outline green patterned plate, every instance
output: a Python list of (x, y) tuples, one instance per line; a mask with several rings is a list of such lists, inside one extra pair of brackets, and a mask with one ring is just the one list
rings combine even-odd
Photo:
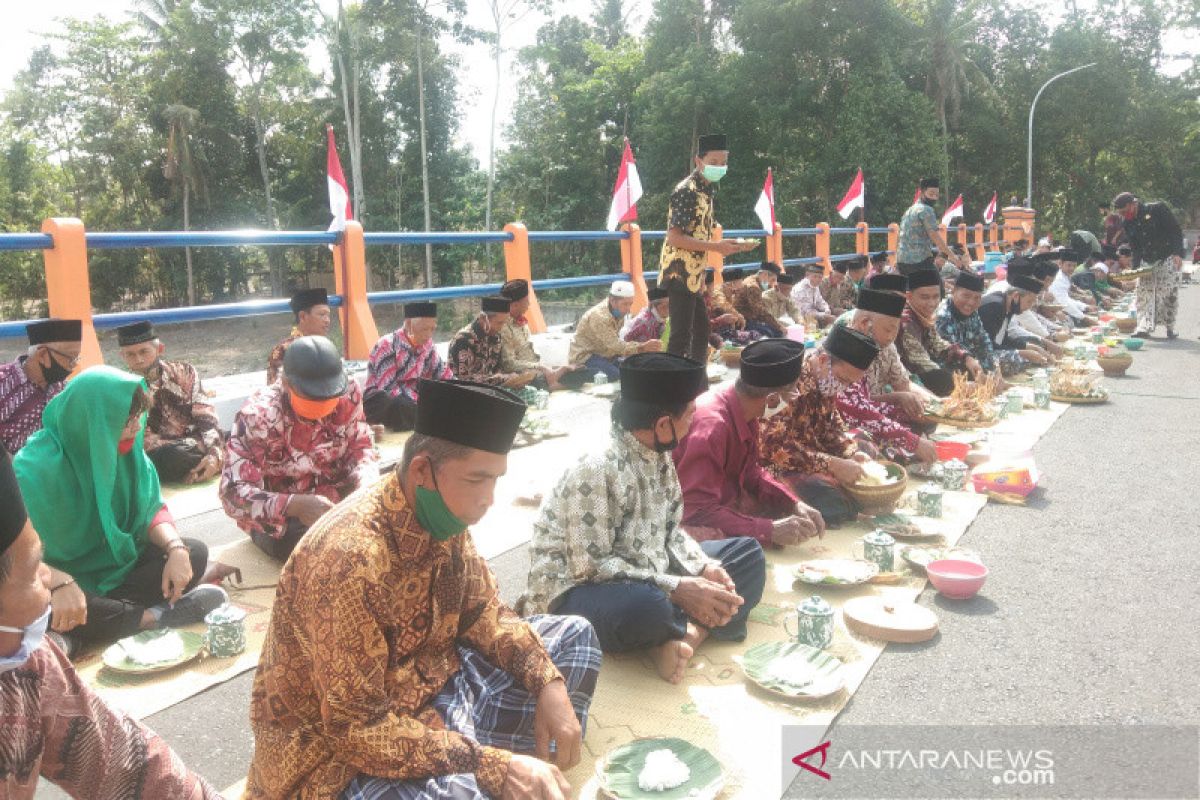
[[(101, 657), (105, 667), (119, 672), (135, 674), (146, 674), (168, 670), (193, 660), (199, 655), (204, 646), (204, 638), (202, 634), (188, 631), (167, 629), (163, 630), (145, 631), (117, 642), (105, 649)], [(132, 641), (143, 645), (158, 639), (171, 636), (177, 637), (181, 640), (182, 652), (176, 657), (156, 663), (142, 663), (131, 659), (123, 644)]]
[(749, 649), (738, 659), (745, 674), (753, 682), (767, 691), (792, 699), (817, 699), (829, 696), (841, 690), (845, 683), (844, 664), (837, 658), (819, 649), (797, 642), (785, 641), (763, 643)]
[(880, 572), (875, 563), (859, 559), (817, 559), (803, 562), (796, 567), (794, 572), (796, 579), (805, 584), (827, 586), (852, 586), (866, 583)]
[[(724, 773), (720, 762), (709, 752), (682, 739), (665, 737), (638, 739), (616, 748), (597, 763), (596, 770), (601, 789), (610, 797), (621, 800), (713, 800), (724, 787)], [(638, 779), (648, 753), (661, 749), (670, 749), (690, 770), (689, 780), (672, 789), (661, 791), (646, 791), (639, 788)]]

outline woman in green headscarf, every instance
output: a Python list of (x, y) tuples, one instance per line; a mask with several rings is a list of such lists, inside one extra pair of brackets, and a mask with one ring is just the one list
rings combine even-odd
[(214, 586), (196, 587), (207, 565), (207, 548), (202, 542), (181, 538), (163, 501), (158, 477), (142, 446), (145, 418), (151, 402), (143, 378), (101, 365), (78, 374), (44, 411), (42, 430), (31, 437), (13, 462), (30, 517), (43, 540), (45, 562), (52, 568), (51, 629), (90, 640), (121, 638), (146, 629), (184, 625), (196, 622), (226, 599), (223, 590)]

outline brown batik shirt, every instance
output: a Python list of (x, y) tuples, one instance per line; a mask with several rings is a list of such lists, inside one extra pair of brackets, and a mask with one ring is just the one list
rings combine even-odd
[[(669, 201), (668, 229), (677, 228), (686, 236), (706, 241), (711, 239), (714, 222), (713, 199), (714, 185), (697, 172), (693, 172), (676, 186)], [(682, 282), (691, 293), (698, 294), (704, 290), (704, 275), (707, 265), (707, 253), (679, 248), (664, 242), (660, 258), (659, 286), (665, 286), (672, 281)]]
[(495, 576), (475, 548), (470, 531), (439, 542), (420, 527), (394, 473), (322, 517), (301, 541), (281, 573), (273, 613), (250, 701), (255, 747), (245, 797), (335, 798), (359, 774), (401, 781), (472, 772), (485, 794), (499, 797), (512, 755), (449, 730), (431, 702), (460, 666), (457, 645), (474, 648), (533, 695), (561, 676), (536, 633), (498, 598)]

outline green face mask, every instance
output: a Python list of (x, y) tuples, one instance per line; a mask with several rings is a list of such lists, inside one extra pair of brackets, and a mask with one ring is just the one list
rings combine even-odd
[(727, 173), (727, 166), (705, 165), (702, 173), (704, 178), (710, 182), (715, 183), (719, 182)]
[[(415, 509), (419, 524), (436, 540), (444, 541), (465, 531), (468, 526), (450, 511), (439, 491), (417, 486), (415, 490)], [(434, 479), (436, 487), (436, 475)]]

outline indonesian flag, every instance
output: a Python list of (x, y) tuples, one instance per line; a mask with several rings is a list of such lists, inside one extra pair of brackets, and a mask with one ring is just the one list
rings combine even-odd
[(609, 231), (616, 230), (622, 223), (637, 220), (636, 204), (643, 192), (639, 176), (628, 139), (624, 143), (624, 151), (614, 189), (606, 226)]
[(942, 225), (949, 226), (954, 218), (963, 218), (963, 198), (961, 193), (946, 210), (942, 218)]
[(983, 220), (985, 223), (990, 225), (994, 220), (997, 209), (997, 192), (994, 192), (993, 196), (985, 209), (983, 213)]
[(912, 203), (913, 205), (917, 204), (920, 200), (921, 196), (921, 190), (919, 184), (918, 187), (915, 189), (914, 196)]
[(849, 218), (854, 210), (865, 207), (865, 186), (862, 169), (860, 167), (855, 178), (837, 207), (837, 211), (843, 219)]
[(773, 235), (775, 226), (775, 207), (772, 172), (769, 167), (763, 188), (754, 208), (755, 213), (762, 223), (764, 229), (768, 235)]
[(328, 151), (327, 156), (327, 179), (329, 195), (329, 206), (332, 219), (328, 231), (341, 231), (345, 229), (346, 222), (353, 218), (348, 187), (336, 148), (333, 128), (332, 124), (327, 124)]

